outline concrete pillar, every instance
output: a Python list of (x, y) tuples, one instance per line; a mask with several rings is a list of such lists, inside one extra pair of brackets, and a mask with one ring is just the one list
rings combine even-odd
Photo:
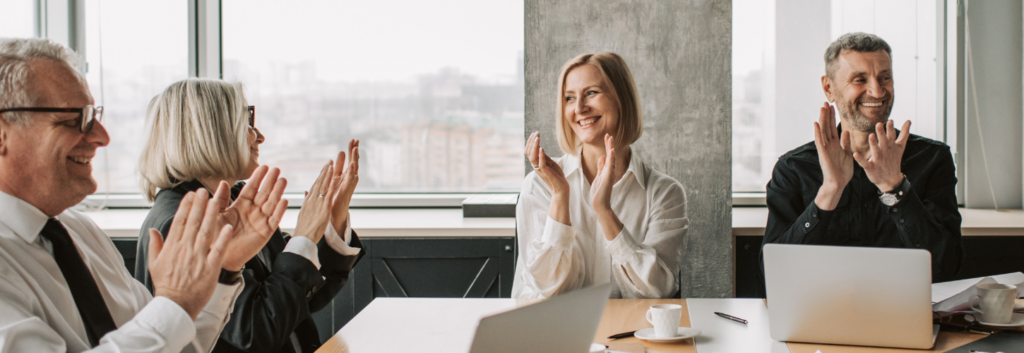
[(582, 53), (617, 52), (629, 64), (639, 91), (644, 118), (644, 135), (636, 144), (639, 154), (655, 168), (679, 180), (687, 190), (689, 226), (687, 251), (681, 269), (681, 293), (683, 297), (732, 297), (734, 284), (733, 248), (731, 221), (731, 0), (679, 1), (600, 0), (525, 0), (525, 34), (526, 136), (535, 131), (542, 131), (542, 146), (552, 154), (560, 154), (554, 137), (558, 70), (566, 61)]

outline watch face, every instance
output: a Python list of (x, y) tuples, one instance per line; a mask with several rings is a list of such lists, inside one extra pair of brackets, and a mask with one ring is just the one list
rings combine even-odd
[(888, 205), (886, 206), (891, 206), (895, 205), (898, 200), (898, 198), (893, 194), (883, 194), (880, 198), (883, 204)]

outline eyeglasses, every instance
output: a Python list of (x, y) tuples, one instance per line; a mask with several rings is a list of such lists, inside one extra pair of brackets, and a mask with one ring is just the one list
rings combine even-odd
[(77, 126), (82, 133), (90, 133), (95, 122), (102, 120), (103, 112), (103, 107), (99, 106), (88, 105), (81, 108), (18, 108), (0, 109), (0, 114), (7, 112), (17, 112), (21, 111), (28, 112), (72, 113), (79, 113), (79, 120)]
[(251, 105), (249, 107), (248, 105), (249, 119), (249, 126), (254, 128), (255, 114), (255, 106)]

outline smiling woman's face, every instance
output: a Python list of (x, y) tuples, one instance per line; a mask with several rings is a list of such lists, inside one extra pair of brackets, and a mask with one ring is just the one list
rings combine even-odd
[(615, 136), (618, 126), (618, 100), (616, 94), (611, 86), (595, 66), (587, 64), (572, 69), (566, 76), (563, 94), (564, 100), (563, 118), (571, 125), (573, 130), (583, 144), (596, 146), (603, 148), (603, 138), (606, 133)]

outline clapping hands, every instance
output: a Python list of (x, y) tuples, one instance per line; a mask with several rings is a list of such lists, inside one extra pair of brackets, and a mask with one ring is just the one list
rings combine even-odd
[(835, 210), (843, 191), (854, 175), (854, 161), (863, 168), (867, 177), (881, 191), (885, 192), (895, 189), (903, 180), (900, 164), (909, 135), (910, 121), (906, 121), (898, 137), (891, 119), (886, 124), (878, 123), (875, 127), (875, 132), (868, 135), (867, 140), (870, 153), (869, 158), (853, 150), (851, 131), (843, 131), (840, 136), (837, 128), (834, 109), (826, 102), (820, 110), (819, 122), (814, 123), (814, 136), (823, 178), (821, 187), (815, 199), (816, 206), (823, 210)]
[(883, 192), (888, 192), (897, 188), (903, 182), (903, 175), (901, 169), (902, 156), (910, 135), (909, 131), (911, 124), (909, 120), (904, 123), (898, 137), (895, 130), (893, 121), (889, 120), (884, 126), (881, 122), (876, 125), (876, 132), (870, 135), (868, 139), (871, 154), (870, 158), (866, 158), (858, 153), (854, 153), (853, 157), (864, 170), (867, 178)]
[(560, 166), (546, 154), (540, 144), (540, 139), (539, 132), (534, 132), (529, 138), (526, 145), (525, 153), (535, 172), (545, 183), (549, 188), (553, 194), (564, 195), (568, 196), (569, 188), (568, 183)]
[[(179, 205), (166, 239), (155, 229), (149, 229), (150, 239), (148, 251), (148, 264), (154, 288), (154, 295), (166, 297), (181, 306), (194, 320), (212, 296), (230, 244), (236, 235), (231, 225), (220, 222), (217, 211), (222, 207), (223, 195), (218, 195), (211, 199), (205, 189), (186, 194)], [(227, 193), (226, 189), (218, 188), (218, 194)]]
[(590, 190), (591, 202), (600, 223), (606, 239), (610, 241), (615, 239), (621, 231), (623, 225), (612, 209), (611, 198), (614, 184), (621, 176), (622, 172), (618, 170), (622, 167), (617, 165), (615, 154), (615, 148), (614, 138), (607, 133), (604, 138), (605, 146), (605, 156), (598, 158), (598, 171)]
[(611, 212), (611, 198), (612, 188), (615, 182), (616, 168), (615, 157), (614, 140), (611, 135), (606, 134), (604, 139), (606, 155), (598, 160), (598, 171), (590, 191), (590, 195), (595, 212)]
[[(219, 221), (225, 224), (230, 224), (234, 229), (237, 235), (230, 245), (231, 251), (225, 256), (224, 269), (231, 271), (237, 271), (263, 248), (278, 227), (281, 219), (287, 207), (287, 200), (281, 199), (288, 181), (278, 177), (281, 171), (277, 168), (270, 168), (266, 166), (260, 166), (253, 174), (248, 183), (243, 187), (235, 201), (221, 211)], [(226, 205), (230, 200), (227, 182), (221, 182), (214, 198), (218, 201), (218, 205)]]
[(818, 208), (825, 210), (833, 210), (837, 205), (843, 190), (852, 178), (854, 169), (853, 164), (854, 160), (852, 149), (850, 131), (843, 131), (840, 136), (836, 123), (835, 112), (832, 106), (826, 102), (820, 110), (819, 121), (814, 123), (814, 139), (818, 154), (819, 163), (823, 174), (823, 183), (815, 201)]
[(304, 202), (300, 211), (295, 235), (306, 237), (317, 244), (325, 233), (329, 220), (335, 227), (335, 231), (341, 233), (348, 216), (348, 208), (351, 203), (351, 199), (358, 182), (358, 166), (359, 156), (357, 140), (351, 140), (348, 147), (349, 154), (351, 159), (346, 167), (346, 155), (345, 151), (339, 152), (337, 160), (328, 162), (322, 169), (320, 174), (310, 190), (306, 192)]

